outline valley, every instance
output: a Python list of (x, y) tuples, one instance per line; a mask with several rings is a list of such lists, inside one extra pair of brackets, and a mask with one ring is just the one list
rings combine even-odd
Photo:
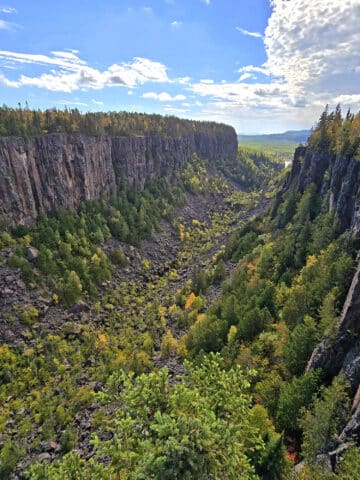
[[(171, 120), (168, 127), (193, 131), (180, 139), (75, 136), (51, 135), (19, 140), (3, 139), (7, 154), (0, 158), (7, 175), (2, 178), (3, 188), (0, 279), (0, 438), (0, 477), (13, 480), (132, 479), (215, 479), (314, 480), (323, 470), (322, 461), (328, 466), (323, 478), (345, 480), (348, 469), (357, 469), (360, 457), (353, 445), (360, 437), (357, 397), (359, 377), (358, 310), (359, 186), (360, 164), (357, 159), (359, 114), (345, 120), (325, 112), (306, 146), (297, 147), (291, 168), (284, 169), (279, 162), (265, 154), (233, 149), (234, 131), (222, 125)], [(61, 188), (45, 182), (44, 159), (56, 170), (58, 157), (67, 167), (59, 170)], [(134, 123), (165, 129), (162, 120), (134, 116)], [(110, 181), (100, 196), (91, 172)], [(66, 198), (73, 187), (77, 193), (73, 199)], [(127, 181), (122, 174), (125, 170), (132, 172)], [(31, 185), (31, 196), (26, 195), (26, 185)], [(54, 210), (49, 198), (60, 204)]]
[[(9, 269), (8, 261), (15, 251), (15, 246), (2, 249), (2, 264), (0, 270), (2, 282), (1, 317), (6, 322), (0, 330), (0, 339), (12, 350), (27, 358), (25, 362), (29, 365), (39, 356), (49, 360), (57, 350), (59, 366), (42, 364), (47, 385), (42, 385), (42, 380), (33, 378), (27, 394), (29, 402), (23, 403), (25, 391), (18, 387), (24, 372), (20, 370), (12, 380), (6, 401), (2, 408), (2, 420), (14, 443), (22, 444), (23, 452), (28, 452), (16, 468), (19, 474), (29, 466), (34, 459), (54, 460), (64, 453), (61, 438), (71, 433), (83, 458), (91, 458), (93, 450), (90, 440), (94, 432), (93, 419), (101, 414), (93, 393), (103, 388), (108, 374), (115, 368), (123, 368), (139, 374), (167, 366), (172, 381), (185, 372), (183, 365), (184, 344), (180, 345), (182, 337), (197, 314), (204, 312), (221, 294), (220, 284), (236, 268), (236, 263), (230, 261), (222, 262), (222, 269), (214, 275), (229, 237), (249, 219), (264, 212), (270, 200), (267, 192), (244, 192), (218, 173), (210, 173), (211, 185), (202, 193), (187, 193), (184, 205), (176, 207), (172, 221), (161, 220), (158, 230), (138, 247), (112, 239), (101, 246), (107, 254), (120, 246), (127, 259), (127, 266), (116, 269), (111, 278), (103, 283), (97, 296), (92, 300), (86, 297), (66, 309), (52, 296), (46, 285), (26, 285), (23, 281), (20, 269)], [(191, 285), (196, 271), (201, 271), (209, 284), (202, 289), (187, 308), (179, 297), (186, 299), (193, 293)], [(55, 396), (47, 413), (48, 419), (33, 416), (35, 391), (39, 397), (39, 408), (45, 399)], [(79, 404), (65, 386), (70, 374), (72, 386), (90, 397)], [(74, 413), (66, 421), (66, 430), (56, 419), (58, 410), (63, 410)], [(26, 312), (38, 312), (33, 318), (26, 317)], [(43, 351), (43, 344), (51, 346), (50, 352)], [(16, 407), (20, 399), (22, 406), (19, 412)], [(45, 425), (53, 417), (50, 425)]]

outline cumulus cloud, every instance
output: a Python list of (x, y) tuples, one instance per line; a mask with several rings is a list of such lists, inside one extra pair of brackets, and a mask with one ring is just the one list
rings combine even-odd
[(174, 28), (178, 28), (183, 25), (183, 22), (181, 21), (176, 20), (172, 22), (171, 25)]
[(173, 96), (166, 92), (158, 93), (160, 94), (153, 92), (147, 92), (142, 95), (143, 98), (158, 100), (162, 102), (171, 101), (182, 101), (186, 99), (185, 95), (180, 94)]
[[(239, 77), (237, 82), (221, 82), (199, 81), (188, 86), (194, 94), (207, 98), (207, 103), (201, 114), (240, 125), (244, 117), (254, 120), (254, 126), (262, 118), (266, 123), (273, 119), (276, 123), (285, 118), (289, 120), (288, 127), (296, 128), (306, 126), (305, 121), (310, 125), (327, 103), (334, 105), (339, 102), (346, 106), (352, 106), (354, 110), (360, 107), (359, 87), (360, 83), (360, 28), (360, 0), (327, 0), (325, 5), (323, 0), (271, 0), (272, 10), (263, 38), (267, 59), (263, 65), (245, 65), (238, 69)], [(248, 32), (238, 27), (239, 32), (245, 34), (258, 32)], [(255, 83), (245, 83), (250, 79), (255, 79)], [(256, 79), (257, 75), (262, 75), (261, 81)]]
[(16, 87), (27, 86), (33, 86), (53, 91), (72, 92), (81, 89), (101, 89), (106, 87), (123, 86), (129, 88), (149, 82), (165, 83), (170, 81), (167, 74), (167, 69), (165, 65), (146, 58), (136, 57), (130, 62), (124, 62), (120, 64), (113, 64), (103, 71), (98, 70), (87, 65), (85, 61), (79, 58), (76, 51), (52, 51), (52, 56), (39, 54), (25, 54), (7, 51), (0, 51), (0, 61), (24, 64), (34, 64), (46, 67), (55, 67), (37, 77), (30, 77), (22, 74), (17, 80), (9, 80), (3, 74), (0, 78), (0, 82), (8, 86)]
[(256, 38), (263, 38), (263, 35), (261, 33), (257, 32), (255, 32), (249, 31), (245, 29), (240, 27), (236, 27), (236, 30), (240, 32), (242, 34), (246, 36), (248, 36)]
[(229, 104), (239, 107), (247, 106), (251, 105), (253, 109), (258, 106), (275, 107), (279, 107), (284, 103), (288, 102), (285, 86), (281, 83), (274, 82), (270, 84), (258, 83), (251, 83), (253, 84), (235, 82), (233, 83), (206, 83), (201, 82), (190, 85), (192, 92), (202, 97), (209, 96), (214, 98), (217, 102), (221, 100), (225, 104), (217, 103), (218, 106)]
[(264, 42), (267, 54), (266, 66), (272, 75), (283, 79), (288, 86), (289, 94), (295, 97), (305, 95), (308, 91), (315, 92), (321, 92), (328, 91), (331, 96), (340, 87), (349, 91), (344, 93), (354, 93), (358, 90), (359, 78), (354, 76), (354, 68), (360, 64), (360, 32), (359, 28), (360, 14), (360, 4), (358, 0), (327, 0), (325, 6), (323, 0), (294, 0), (290, 2), (283, 0), (272, 0), (273, 10), (266, 29)]
[(16, 14), (17, 12), (16, 8), (7, 6), (2, 6), (4, 7), (0, 7), (0, 13), (11, 14)]

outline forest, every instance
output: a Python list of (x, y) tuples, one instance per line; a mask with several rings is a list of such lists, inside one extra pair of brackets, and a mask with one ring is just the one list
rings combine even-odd
[[(321, 369), (306, 370), (312, 351), (324, 336), (334, 342), (338, 320), (355, 271), (359, 241), (350, 229), (343, 230), (335, 209), (329, 210), (330, 189), (323, 192), (315, 180), (301, 188), (287, 183), (290, 173), (273, 157), (240, 149), (237, 159), (224, 159), (215, 167), (197, 156), (173, 177), (150, 181), (143, 190), (125, 187), (118, 197), (83, 203), (77, 211), (56, 211), (39, 217), (34, 227), (1, 228), (0, 241), (4, 272), (18, 274), (27, 290), (40, 292), (7, 306), (4, 322), (15, 335), (0, 344), (0, 478), (37, 480), (116, 479), (350, 480), (360, 478), (360, 455), (356, 445), (348, 448), (334, 470), (324, 468), (318, 458), (336, 447), (338, 435), (350, 417), (353, 388), (343, 373), (328, 379)], [(193, 124), (168, 118), (121, 113), (80, 115), (74, 110), (40, 112), (3, 107), (0, 113), (0, 135), (31, 135), (60, 131), (122, 135), (152, 133), (178, 136), (190, 132)], [(318, 155), (339, 155), (359, 161), (360, 115), (348, 112), (344, 119), (339, 106), (333, 113), (325, 110), (309, 138), (308, 149)], [(174, 255), (161, 266), (151, 241), (162, 235), (161, 241), (174, 246)], [(30, 248), (35, 248), (37, 258), (29, 259)], [(211, 130), (211, 122), (202, 127)]]
[[(93, 112), (81, 113), (77, 108), (71, 109), (66, 107), (62, 109), (32, 110), (26, 105), (23, 109), (20, 104), (17, 109), (3, 105), (0, 109), (0, 136), (19, 136), (29, 138), (38, 135), (54, 133), (77, 133), (96, 136), (103, 135), (119, 136), (140, 135), (159, 135), (171, 137), (178, 137), (192, 134), (196, 131), (212, 134), (219, 129), (219, 124), (214, 122), (185, 120), (172, 116), (164, 116), (156, 114), (148, 114), (129, 112)], [(223, 125), (224, 135), (229, 126)]]

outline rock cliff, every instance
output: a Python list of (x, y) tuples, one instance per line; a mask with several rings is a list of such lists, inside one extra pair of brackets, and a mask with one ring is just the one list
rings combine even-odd
[[(303, 193), (308, 185), (315, 183), (318, 195), (328, 202), (328, 210), (336, 210), (339, 233), (349, 230), (353, 232), (356, 242), (356, 248), (360, 247), (360, 161), (353, 156), (331, 153), (325, 149), (313, 149), (309, 147), (300, 146), (296, 149), (291, 170), (282, 188), (277, 195), (274, 212), (276, 212), (279, 206), (289, 191), (293, 191)], [(325, 382), (329, 382), (342, 371), (351, 384), (354, 401), (352, 416), (339, 438), (339, 448), (330, 454), (335, 462), (337, 456), (345, 448), (349, 440), (355, 440), (360, 444), (360, 291), (360, 254), (357, 268), (347, 295), (335, 333), (332, 338), (324, 337), (314, 350), (307, 366), (307, 371), (322, 369)]]
[(301, 146), (296, 149), (292, 168), (280, 197), (284, 194), (283, 193), (291, 188), (295, 188), (302, 193), (307, 186), (311, 183), (315, 183), (320, 195), (325, 195), (329, 193), (329, 210), (335, 208), (340, 223), (339, 227), (342, 232), (348, 229), (354, 230), (355, 235), (360, 236), (360, 161), (353, 157), (333, 154), (325, 150), (313, 150), (308, 147)]
[[(335, 209), (337, 213), (340, 233), (350, 229), (357, 240), (357, 248), (360, 244), (360, 161), (353, 157), (333, 154), (323, 150), (313, 150), (308, 147), (298, 147), (295, 153), (293, 164), (284, 186), (277, 198), (278, 205), (287, 191), (294, 190), (302, 193), (310, 183), (314, 183), (320, 196), (327, 198), (329, 211)], [(351, 384), (354, 401), (352, 416), (339, 438), (339, 448), (330, 454), (336, 457), (341, 452), (348, 441), (353, 440), (360, 442), (360, 289), (360, 256), (358, 256), (358, 265), (346, 298), (335, 334), (332, 339), (324, 337), (314, 351), (307, 365), (307, 372), (321, 368), (325, 376), (325, 380), (329, 382), (342, 371)]]
[(230, 127), (226, 128), (222, 127), (221, 132), (210, 135), (200, 132), (178, 138), (170, 138), (157, 135), (151, 136), (135, 136), (119, 137), (101, 136), (97, 137), (78, 134), (50, 134), (27, 139), (11, 137), (0, 138), (0, 215), (5, 223), (11, 225), (21, 224), (31, 225), (39, 212), (48, 212), (55, 208), (76, 208), (81, 201), (95, 199), (115, 193), (124, 179), (128, 185), (143, 187), (147, 180), (161, 176), (169, 176), (190, 160), (193, 153), (212, 162), (220, 158), (235, 156), (237, 151), (237, 140), (235, 131)]

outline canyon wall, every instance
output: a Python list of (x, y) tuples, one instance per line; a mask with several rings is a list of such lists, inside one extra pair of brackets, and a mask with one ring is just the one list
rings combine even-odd
[(221, 132), (210, 135), (200, 132), (178, 138), (170, 138), (157, 135), (151, 136), (131, 136), (121, 137), (101, 136), (97, 137), (78, 134), (49, 134), (28, 139), (13, 137), (0, 138), (0, 215), (3, 222), (13, 226), (18, 224), (31, 225), (40, 212), (49, 212), (56, 208), (76, 208), (82, 201), (95, 199), (115, 193), (124, 179), (129, 186), (138, 186), (142, 189), (147, 180), (162, 176), (170, 176), (190, 160), (194, 153), (210, 162), (223, 158), (235, 156), (237, 152), (237, 140), (234, 128), (222, 126)]
[(356, 235), (360, 237), (360, 161), (355, 158), (356, 157), (330, 153), (325, 150), (313, 150), (308, 147), (298, 147), (295, 152), (292, 169), (285, 185), (284, 189), (280, 194), (281, 197), (285, 190), (296, 189), (302, 193), (307, 186), (311, 183), (315, 183), (318, 189), (318, 193), (322, 196), (329, 193), (329, 210), (335, 208), (338, 215), (340, 232), (349, 229), (353, 230)]
[[(298, 191), (302, 193), (309, 184), (314, 183), (320, 196), (328, 200), (328, 209), (336, 211), (339, 231), (344, 232), (348, 230), (353, 232), (358, 247), (360, 243), (360, 160), (350, 155), (333, 154), (321, 149), (313, 150), (308, 147), (297, 147), (291, 171), (277, 199), (279, 203), (288, 190)], [(333, 452), (335, 456), (344, 449), (344, 444), (352, 440), (360, 443), (360, 291), (360, 253), (357, 259), (358, 265), (346, 298), (339, 321), (331, 338), (324, 336), (313, 352), (307, 366), (307, 371), (322, 369), (324, 380), (328, 383), (342, 371), (350, 383), (352, 392), (354, 396), (353, 415), (339, 437), (339, 449)]]

